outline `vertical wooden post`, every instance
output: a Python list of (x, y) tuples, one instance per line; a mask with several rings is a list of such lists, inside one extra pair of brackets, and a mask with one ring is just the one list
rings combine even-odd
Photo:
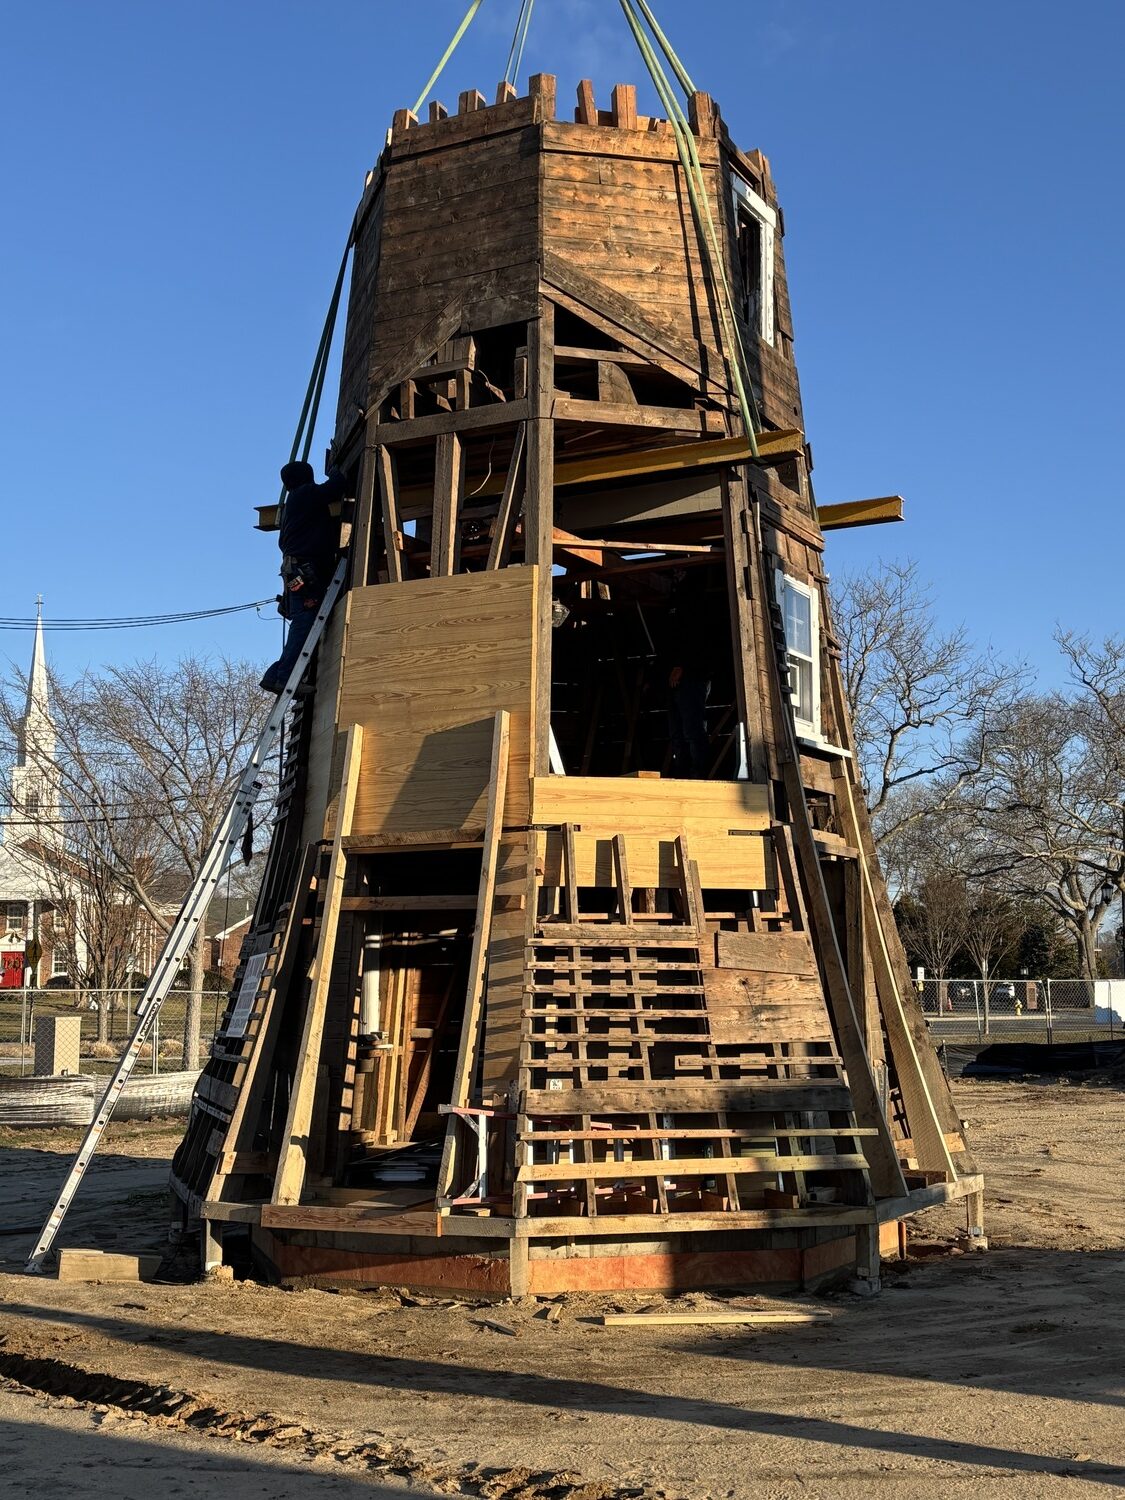
[(868, 1295), (877, 1295), (881, 1289), (880, 1227), (876, 1219), (871, 1222), (855, 1226), (856, 1253), (855, 1272), (858, 1280)]
[[(484, 979), (498, 864), (507, 783), (510, 715), (505, 709), (495, 714), (490, 777), (477, 904), (465, 1005), (451, 1097), (453, 1107), (465, 1107), (469, 1102), (478, 1049), (484, 994)], [(457, 1116), (451, 1115), (448, 1120), (438, 1184), (438, 1199), (448, 1196), (455, 1168)]]
[(465, 458), (461, 436), (457, 433), (444, 433), (437, 436), (435, 452), (435, 486), (430, 571), (432, 577), (450, 576), (457, 570), (460, 509), (464, 484)]
[(554, 489), (554, 422), (551, 414), (554, 390), (554, 303), (541, 297), (540, 316), (529, 325), (528, 348), (529, 405), (532, 414), (527, 426), (527, 456), (524, 513), (525, 562), (538, 565), (536, 671), (531, 750), (533, 775), (549, 774), (551, 686)]
[(336, 812), (336, 821), (316, 950), (310, 974), (311, 992), (308, 1002), (271, 1201), (275, 1204), (298, 1204), (305, 1179), (307, 1154), (336, 936), (338, 928), (346, 866), (346, 856), (343, 841), (350, 831), (359, 779), (363, 739), (363, 726), (353, 724), (347, 732), (341, 786)]
[(401, 522), (399, 511), (399, 492), (397, 464), (394, 454), (384, 444), (375, 450), (375, 466), (380, 494), (384, 540), (389, 582), (402, 582), (404, 577)]
[(514, 441), (513, 450), (495, 522), (485, 569), (490, 570), (506, 566), (510, 552), (516, 507), (515, 503), (522, 473), (523, 458), (526, 441), (526, 422), (518, 427)]
[(367, 419), (367, 437), (362, 465), (351, 544), (352, 563), (351, 587), (362, 587), (368, 582), (376, 477), (377, 450), (371, 440), (371, 434), (377, 417), (377, 412)]

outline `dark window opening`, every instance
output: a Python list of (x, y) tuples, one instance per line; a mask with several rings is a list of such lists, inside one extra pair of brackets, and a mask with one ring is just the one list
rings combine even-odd
[(762, 270), (763, 250), (762, 227), (755, 215), (740, 207), (738, 213), (737, 251), (743, 290), (743, 310), (745, 321), (753, 333), (758, 334), (760, 330), (762, 299)]
[(670, 778), (733, 779), (739, 771), (739, 717), (726, 574), (723, 563), (691, 555), (683, 564), (667, 559), (630, 559), (634, 566), (604, 572), (600, 577), (556, 579), (552, 658), (552, 731), (564, 771), (569, 775), (624, 776), (647, 770)]

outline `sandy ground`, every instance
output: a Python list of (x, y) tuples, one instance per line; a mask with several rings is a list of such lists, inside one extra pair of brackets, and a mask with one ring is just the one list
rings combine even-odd
[[(920, 1497), (1109, 1495), (1125, 1488), (1125, 1342), (1120, 1311), (1125, 1262), (1125, 1095), (1115, 1088), (959, 1082), (955, 1089), (989, 1184), (989, 1253), (954, 1253), (959, 1214), (950, 1208), (921, 1218), (911, 1259), (889, 1267), (880, 1299), (821, 1298), (829, 1319), (812, 1327), (607, 1329), (592, 1319), (612, 1303), (568, 1299), (556, 1324), (536, 1300), (490, 1308), (425, 1299), (283, 1291), (250, 1283), (82, 1285), (0, 1274), (0, 1413), (6, 1420), (0, 1456), (7, 1475), (38, 1495), (131, 1496), (156, 1485), (176, 1497), (219, 1485), (235, 1500), (255, 1494), (369, 1496), (398, 1488), (557, 1500), (614, 1500), (629, 1495), (684, 1497)], [(120, 1128), (66, 1225), (68, 1242), (133, 1249), (160, 1242), (162, 1173), (176, 1132)], [(0, 1213), (8, 1226), (32, 1222), (46, 1205), (72, 1137), (0, 1138)], [(0, 1238), (11, 1266), (27, 1254), (32, 1235)], [(679, 1306), (742, 1305), (754, 1299), (689, 1296)]]

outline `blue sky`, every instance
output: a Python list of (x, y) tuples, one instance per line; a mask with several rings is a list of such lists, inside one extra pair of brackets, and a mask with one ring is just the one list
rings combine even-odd
[[(735, 139), (770, 156), (785, 211), (798, 357), (822, 503), (899, 492), (907, 496), (907, 525), (831, 537), (828, 564), (836, 574), (889, 555), (917, 557), (947, 623), (963, 621), (998, 653), (1028, 656), (1051, 682), (1060, 674), (1050, 638), (1055, 621), (1097, 634), (1121, 629), (1122, 240), (1120, 61), (1125, 45), (1125, 7), (1117, 1), (951, 0), (940, 7), (864, 0), (652, 0), (697, 84), (716, 95)], [(30, 614), (39, 591), (55, 616), (143, 614), (230, 604), (273, 593), (275, 540), (252, 531), (253, 505), (274, 500), (350, 216), (394, 108), (414, 102), (467, 0), (401, 6), (379, 0), (25, 0), (1, 6), (0, 123), (3, 146), (0, 400), (8, 615)], [(592, 76), (603, 104), (614, 81), (640, 81), (642, 68), (614, 0), (538, 0), (522, 73), (555, 71), (566, 111), (579, 77)], [(59, 668), (192, 650), (271, 658), (279, 632), (270, 614), (144, 632), (50, 637), (49, 653)], [(487, 0), (436, 92), (450, 105), (467, 86), (491, 95), (503, 70), (518, 0)], [(29, 638), (0, 632), (0, 655), (25, 656)]]

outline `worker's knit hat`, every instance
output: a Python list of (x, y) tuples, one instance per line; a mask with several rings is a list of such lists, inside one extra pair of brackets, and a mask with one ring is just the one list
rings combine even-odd
[(287, 491), (291, 492), (300, 486), (312, 483), (315, 477), (312, 466), (304, 461), (292, 461), (285, 464), (280, 471), (280, 478)]

